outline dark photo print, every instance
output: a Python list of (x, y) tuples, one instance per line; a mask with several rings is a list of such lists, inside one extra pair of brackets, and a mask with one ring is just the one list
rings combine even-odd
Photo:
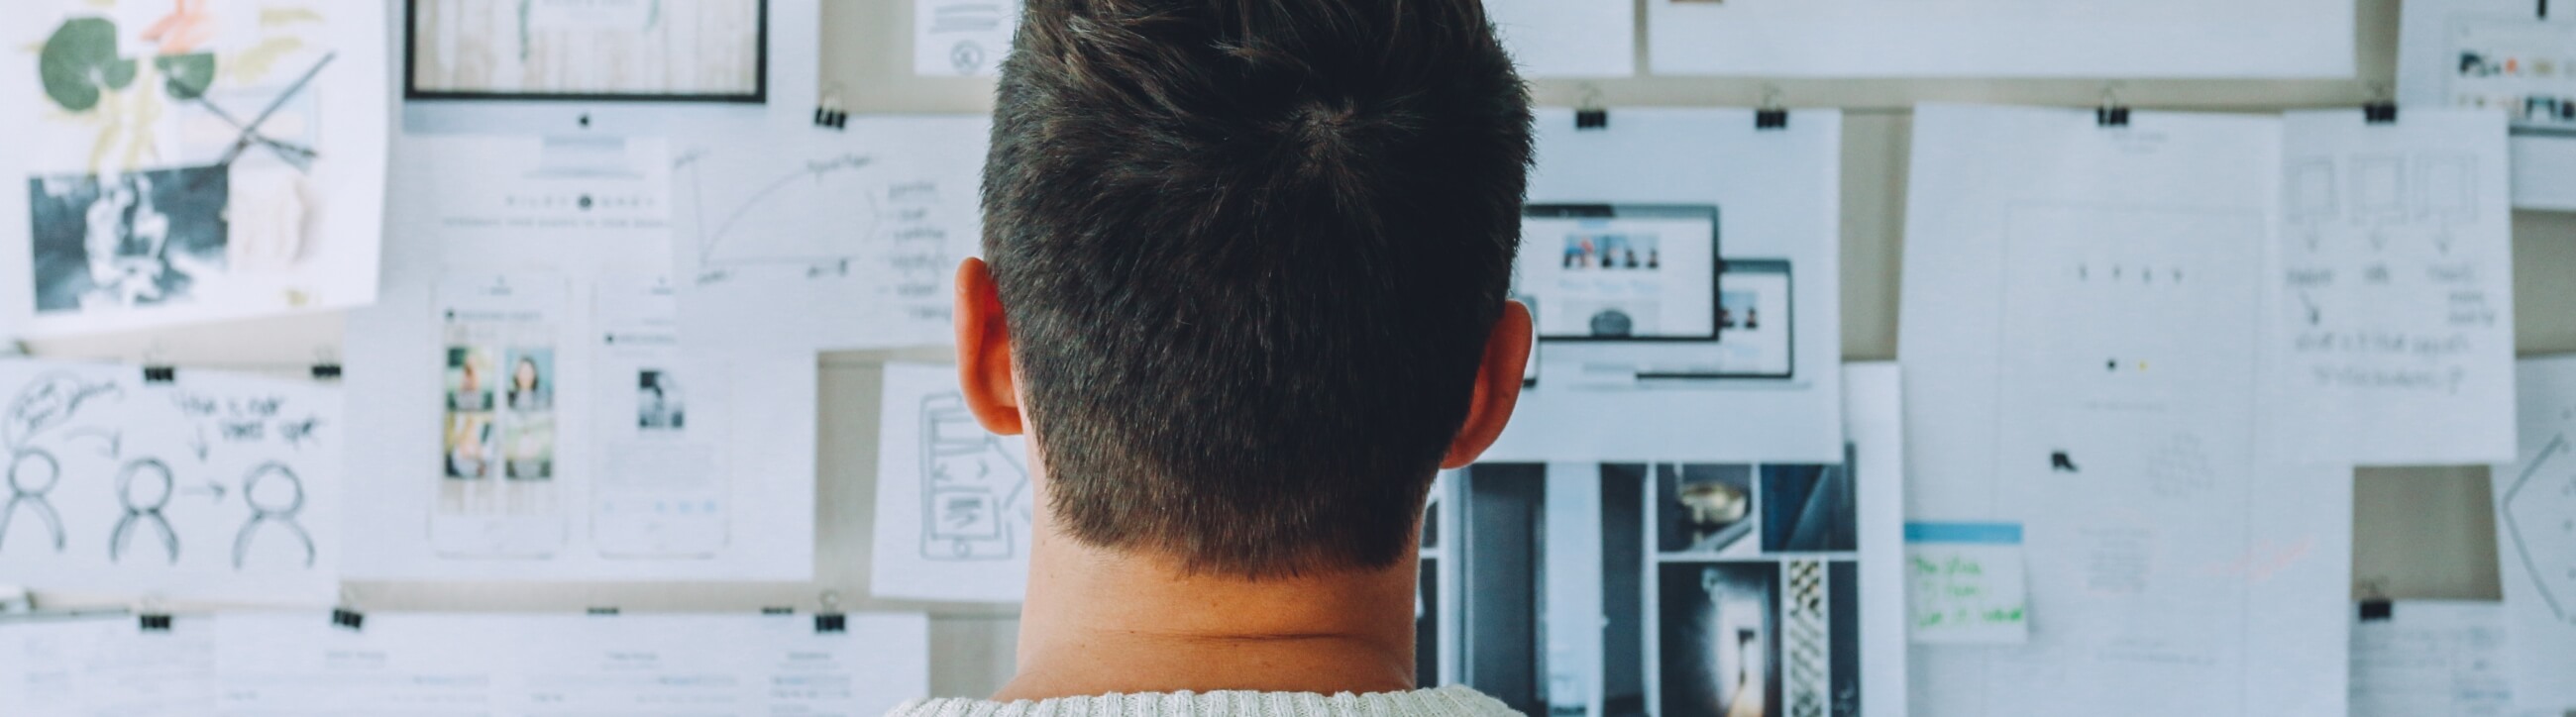
[(1781, 644), (1778, 611), (1781, 586), (1778, 562), (1667, 563), (1659, 566), (1661, 717), (1740, 717), (1788, 714), (1781, 708)]
[(1857, 550), (1856, 503), (1851, 472), (1843, 465), (1766, 465), (1761, 468), (1761, 488), (1764, 499), (1762, 548), (1766, 552), (1848, 552)]
[(29, 179), (33, 279), (37, 311), (44, 313), (78, 312), (85, 309), (157, 305), (186, 302), (199, 278), (225, 270), (228, 231), (224, 216), (229, 197), (229, 169), (219, 166), (108, 175), (72, 175)]
[(1732, 464), (1658, 464), (1657, 491), (1658, 550), (1667, 552), (1717, 553), (1741, 541), (1752, 532), (1755, 501), (1752, 466)]
[(678, 431), (686, 427), (685, 405), (677, 380), (670, 371), (655, 369), (646, 369), (638, 372), (637, 423), (639, 429), (647, 431)]

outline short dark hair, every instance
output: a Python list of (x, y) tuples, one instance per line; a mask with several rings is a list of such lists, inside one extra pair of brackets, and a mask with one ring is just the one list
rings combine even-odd
[(1465, 418), (1486, 342), (1507, 298), (1531, 149), (1528, 93), (1477, 0), (1029, 0), (1001, 74), (983, 193), (985, 251), (1003, 308), (1032, 431), (1050, 478), (1052, 515), (1086, 545), (1160, 552), (1192, 571), (1258, 578), (1395, 564), (1410, 544), (1429, 484)]

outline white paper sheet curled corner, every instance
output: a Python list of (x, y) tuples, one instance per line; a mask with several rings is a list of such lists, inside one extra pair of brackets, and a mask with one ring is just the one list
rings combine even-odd
[(1021, 438), (988, 434), (977, 422), (960, 395), (953, 365), (887, 364), (881, 412), (876, 509), (871, 566), (871, 593), (884, 598), (981, 602), (1019, 602), (1026, 591), (1035, 474)]

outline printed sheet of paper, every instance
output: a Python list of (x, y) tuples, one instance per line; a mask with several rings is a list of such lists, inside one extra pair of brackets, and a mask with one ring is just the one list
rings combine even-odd
[(2507, 158), (2503, 118), (2472, 110), (2408, 108), (2391, 124), (2366, 124), (2362, 113), (2346, 110), (2292, 113), (2285, 118), (2282, 221), (2268, 261), (2275, 271), (2267, 338), (2277, 438), (2291, 459), (2382, 465), (2497, 463), (2514, 455), (2511, 380), (2514, 354), (2510, 212), (2504, 191)]
[(678, 287), (668, 277), (671, 189), (668, 157), (660, 140), (548, 140), (508, 137), (408, 138), (396, 148), (403, 161), (382, 302), (348, 319), (348, 386), (368, 399), (352, 417), (360, 460), (377, 468), (360, 479), (368, 499), (352, 507), (366, 531), (353, 534), (352, 574), (377, 579), (587, 580), (802, 580), (812, 573), (816, 366), (811, 351), (765, 351), (686, 340), (679, 326)]
[(843, 632), (818, 632), (812, 615), (640, 615), (370, 614), (359, 631), (340, 628), (319, 613), (221, 614), (216, 619), (217, 713), (229, 716), (365, 714), (394, 703), (443, 714), (525, 715), (670, 714), (685, 707), (689, 714), (873, 715), (927, 694), (927, 619), (922, 615), (850, 614)]
[(2447, 601), (2402, 601), (2391, 604), (2386, 617), (2369, 617), (2367, 611), (2359, 612), (2351, 630), (2351, 714), (2355, 717), (2499, 717), (2527, 714), (2513, 709), (2508, 646), (2513, 637), (2506, 630), (2503, 605), (2493, 602)]
[(1624, 77), (1636, 74), (1636, 8), (1633, 3), (1590, 0), (1485, 0), (1485, 9), (1524, 78), (1579, 77)]
[(2511, 203), (2516, 208), (2563, 211), (2576, 210), (2576, 20), (2564, 10), (2544, 17), (2545, 4), (2527, 0), (2412, 0), (2404, 2), (2397, 73), (2399, 99), (2411, 106), (2475, 108), (2502, 112), (2511, 124)]
[(2518, 421), (2521, 451), (2514, 463), (2497, 465), (2491, 469), (2505, 614), (2518, 708), (2576, 711), (2576, 660), (2576, 357), (2563, 356), (2522, 361), (2518, 368)]
[(335, 596), (341, 552), (342, 452), (346, 434), (340, 389), (304, 380), (284, 380), (194, 369), (177, 369), (170, 382), (151, 381), (136, 367), (15, 359), (0, 362), (0, 390), (10, 396), (0, 433), (9, 457), (0, 494), (0, 573), (13, 583), (41, 590), (95, 591), (167, 597), (325, 604)]
[(739, 136), (707, 135), (688, 141), (674, 158), (673, 275), (679, 278), (683, 334), (695, 343), (801, 351), (861, 349), (950, 343), (951, 284), (959, 260), (978, 253), (981, 239), (978, 193), (990, 126), (986, 117), (854, 117), (845, 131), (803, 129)]
[(113, 715), (139, 717), (184, 717), (209, 713), (216, 698), (214, 620), (191, 616), (173, 617), (167, 630), (143, 631), (135, 617), (128, 615), (62, 617), (21, 615), (0, 621), (0, 715)]
[(0, 158), (0, 277), (0, 323), (28, 337), (111, 331), (363, 305), (375, 298), (385, 179), (389, 102), (386, 4), (285, 0), (209, 3), (156, 0), (35, 0), (12, 5), (0, 49), (0, 132), (13, 149)]
[(2018, 524), (1944, 523), (1910, 523), (1906, 527), (1908, 617), (1911, 641), (1917, 644), (2021, 644), (2029, 641), (2028, 592), (2021, 528)]
[[(1894, 364), (1859, 364), (1838, 372), (1847, 390), (1850, 441), (1845, 457), (1829, 464), (1649, 462), (1482, 463), (1448, 474), (1437, 487), (1439, 528), (1426, 552), (1439, 560), (1426, 566), (1431, 661), (1416, 669), (1497, 695), (1523, 713), (1609, 715), (1649, 709), (1668, 714), (1865, 714), (1904, 704), (1904, 583), (1901, 550), (1902, 465), (1898, 373)], [(1549, 630), (1546, 625), (1600, 625), (1600, 630)]]
[(999, 64), (1010, 50), (1021, 11), (1021, 0), (913, 0), (914, 24), (913, 42), (914, 74), (921, 76), (993, 76), (998, 74)]
[(2291, 465), (2265, 452), (2260, 411), (2262, 332), (2263, 258), (2277, 203), (2283, 122), (2273, 118), (2139, 113), (2128, 128), (2100, 128), (2090, 110), (1925, 106), (1916, 118), (1900, 343), (1906, 371), (1909, 518), (1916, 521), (2017, 522), (2025, 527), (2031, 642), (2014, 648), (1915, 646), (1913, 708), (1927, 714), (2339, 715), (2345, 711), (2352, 490), (2349, 467)]
[(954, 365), (886, 364), (883, 384), (870, 592), (884, 598), (981, 602), (1020, 602), (1026, 590), (1032, 514), (1036, 510), (1032, 470), (1022, 437), (996, 436), (984, 430), (963, 402)]
[(1880, 77), (2106, 77), (2217, 78), (2270, 77), (2347, 78), (2354, 72), (2355, 10), (2347, 0), (2183, 0), (2155, 3), (2079, 0), (2039, 3), (2022, 0), (1724, 0), (1647, 0), (1651, 73), (1665, 75)]
[[(1537, 163), (1527, 191), (1530, 205), (1666, 204), (1716, 216), (1713, 236), (1622, 236), (1632, 245), (1616, 274), (1632, 281), (1663, 274), (1676, 283), (1693, 271), (1715, 275), (1714, 297), (1720, 324), (1714, 340), (1642, 342), (1542, 340), (1535, 348), (1530, 381), (1504, 434), (1485, 456), (1490, 462), (1629, 461), (1840, 463), (1843, 455), (1840, 365), (1839, 219), (1841, 123), (1838, 111), (1792, 112), (1787, 129), (1757, 130), (1750, 110), (1616, 109), (1604, 129), (1577, 129), (1572, 110), (1542, 110), (1536, 116)], [(1541, 278), (1573, 262), (1597, 274), (1612, 271), (1609, 262), (1589, 263), (1592, 232), (1580, 225), (1547, 233), (1551, 225), (1527, 219), (1516, 283), (1525, 301), (1535, 295), (1542, 316), (1570, 301)], [(1698, 266), (1683, 266), (1685, 242), (1700, 246)]]

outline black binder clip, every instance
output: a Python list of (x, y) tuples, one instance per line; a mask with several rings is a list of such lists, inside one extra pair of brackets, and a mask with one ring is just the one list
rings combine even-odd
[(2383, 598), (2370, 598), (2360, 602), (2358, 611), (2360, 622), (2385, 622), (2393, 619), (2393, 601)]
[(2097, 125), (2106, 128), (2124, 128), (2130, 126), (2131, 116), (2130, 108), (2120, 103), (2116, 90), (2111, 87), (2105, 87), (2103, 94), (2102, 104), (2096, 110)]
[(330, 619), (333, 626), (352, 631), (362, 631), (365, 618), (364, 614), (345, 607), (333, 609)]
[(170, 366), (144, 366), (142, 370), (143, 379), (146, 384), (170, 383), (175, 381), (175, 368)]
[(337, 360), (334, 352), (328, 345), (316, 349), (316, 362), (311, 368), (311, 377), (317, 381), (335, 381), (341, 378), (343, 373), (341, 364)]
[(1776, 87), (1765, 85), (1762, 102), (1755, 114), (1755, 127), (1757, 131), (1784, 130), (1788, 127), (1788, 112), (1779, 99), (1780, 92)]
[(838, 611), (838, 595), (836, 591), (825, 591), (820, 597), (820, 608), (814, 616), (814, 629), (817, 634), (840, 634), (846, 632), (846, 616)]
[(140, 631), (148, 633), (165, 633), (171, 631), (173, 619), (169, 614), (146, 613), (138, 615), (138, 626)]
[(1575, 125), (1578, 130), (1607, 130), (1609, 119), (1608, 111), (1600, 103), (1601, 94), (1598, 88), (1587, 83), (1583, 87), (1583, 95), (1578, 104), (1575, 114)]
[(814, 112), (814, 122), (815, 126), (845, 131), (849, 115), (843, 108), (839, 98), (839, 84), (835, 83), (831, 89), (825, 93)]
[(2398, 106), (2393, 102), (2374, 102), (2362, 106), (2366, 123), (2376, 125), (2395, 124), (2398, 118)]

